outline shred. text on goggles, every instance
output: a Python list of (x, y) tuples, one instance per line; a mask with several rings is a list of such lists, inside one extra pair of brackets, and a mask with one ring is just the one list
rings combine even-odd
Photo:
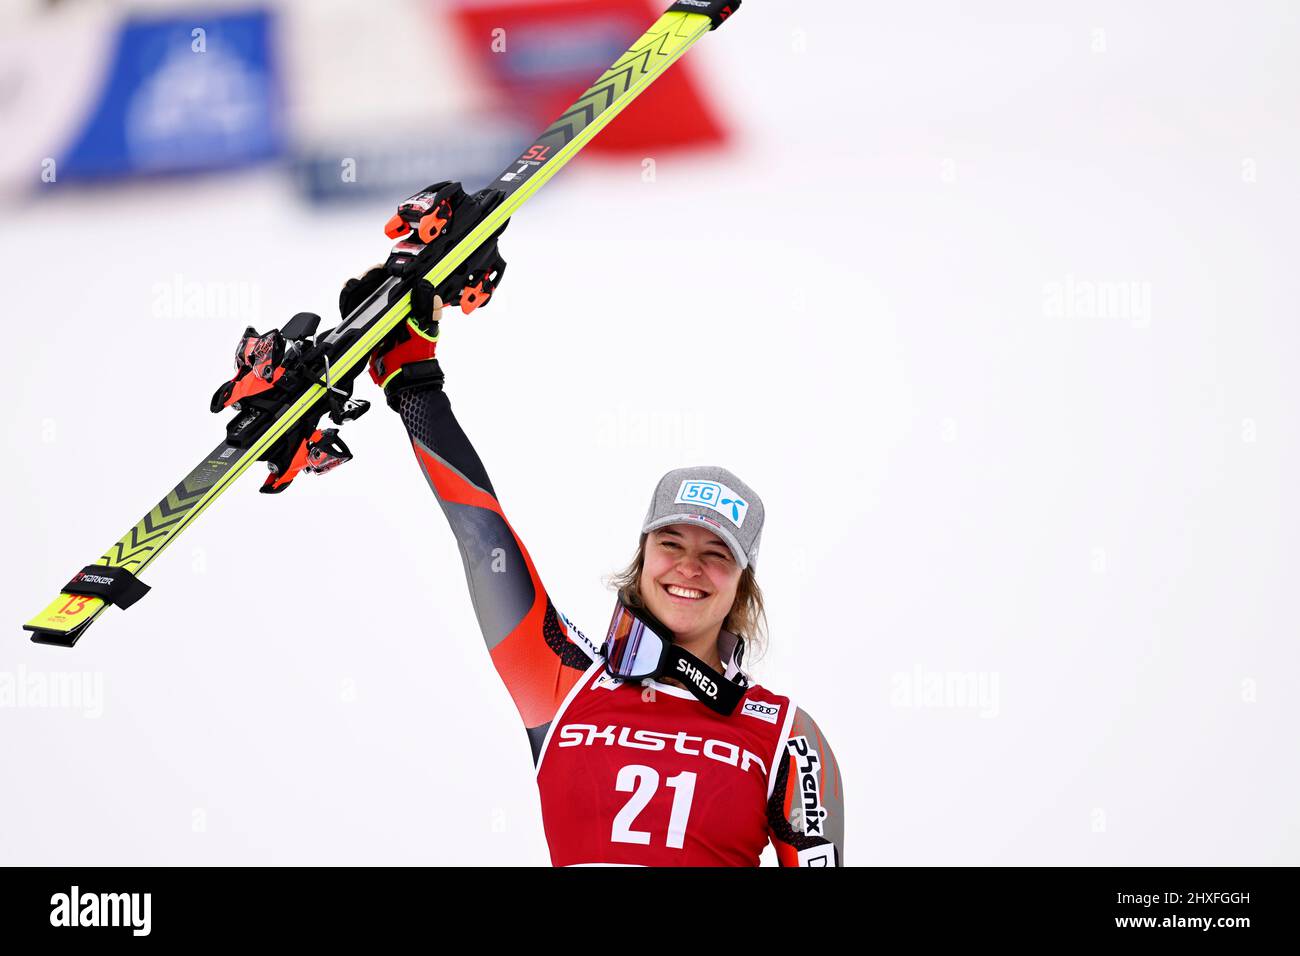
[[(725, 715), (731, 714), (743, 696), (747, 683), (741, 674), (736, 681), (729, 679), (672, 641), (670, 631), (645, 610), (633, 610), (620, 600), (615, 609), (602, 651), (606, 670), (611, 676), (630, 681), (639, 681), (669, 676), (679, 681), (706, 705)], [(736, 655), (738, 664), (744, 643), (738, 638)]]

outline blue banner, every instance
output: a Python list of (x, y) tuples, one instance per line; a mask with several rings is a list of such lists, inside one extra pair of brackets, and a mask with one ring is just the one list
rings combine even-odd
[(264, 9), (207, 16), (129, 19), (123, 25), (100, 98), (57, 168), (59, 178), (95, 178), (219, 169), (280, 156), (285, 139), (282, 97), (277, 58), (273, 43), (274, 18)]

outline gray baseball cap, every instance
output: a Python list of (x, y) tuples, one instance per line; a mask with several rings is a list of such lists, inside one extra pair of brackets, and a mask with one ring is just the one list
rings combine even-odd
[(740, 568), (744, 569), (756, 560), (764, 519), (764, 507), (761, 500), (753, 490), (730, 471), (717, 466), (696, 466), (672, 470), (660, 479), (655, 489), (642, 531), (646, 533), (672, 524), (683, 523), (694, 524), (713, 532), (727, 544)]

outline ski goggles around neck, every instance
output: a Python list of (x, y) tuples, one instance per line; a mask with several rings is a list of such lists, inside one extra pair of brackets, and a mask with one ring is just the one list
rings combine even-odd
[[(644, 609), (633, 610), (620, 600), (616, 606), (602, 651), (607, 673), (622, 680), (633, 681), (671, 677), (679, 681), (704, 704), (723, 715), (730, 715), (743, 697), (749, 682), (739, 671), (735, 680), (730, 679), (672, 641), (670, 630)], [(739, 637), (733, 659), (738, 667), (743, 653), (743, 639)]]

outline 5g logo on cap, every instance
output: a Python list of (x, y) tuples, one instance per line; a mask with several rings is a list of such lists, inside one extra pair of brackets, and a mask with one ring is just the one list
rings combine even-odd
[(681, 483), (674, 502), (706, 507), (726, 517), (738, 528), (742, 526), (749, 506), (748, 502), (725, 485), (717, 481), (689, 479)]

